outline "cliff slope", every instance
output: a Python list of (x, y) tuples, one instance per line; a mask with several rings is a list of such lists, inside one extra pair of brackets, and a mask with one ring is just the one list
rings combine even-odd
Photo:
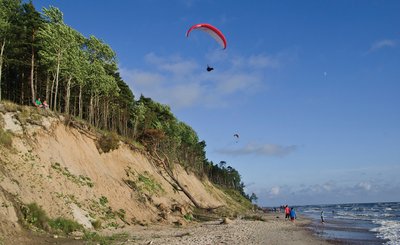
[(11, 138), (11, 144), (0, 143), (0, 235), (9, 236), (19, 232), (22, 228), (23, 211), (29, 203), (35, 203), (43, 209), (50, 218), (62, 217), (74, 220), (88, 229), (93, 229), (93, 223), (101, 224), (101, 228), (118, 227), (140, 224), (163, 223), (167, 224), (176, 223), (184, 225), (186, 221), (183, 216), (192, 214), (194, 207), (193, 203), (174, 181), (178, 180), (180, 185), (203, 207), (211, 209), (221, 207), (233, 210), (243, 207), (207, 180), (201, 180), (194, 175), (185, 171), (180, 165), (176, 164), (173, 169), (174, 179), (169, 176), (162, 167), (153, 162), (146, 152), (136, 150), (130, 145), (119, 141), (119, 148), (104, 154), (97, 148), (99, 136), (82, 124), (78, 127), (62, 116), (34, 108), (24, 107), (9, 109), (0, 103), (0, 133), (5, 137)]

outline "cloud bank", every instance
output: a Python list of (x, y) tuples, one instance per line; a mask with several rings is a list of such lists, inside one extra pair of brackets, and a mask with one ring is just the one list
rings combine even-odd
[(240, 148), (230, 149), (223, 149), (217, 150), (217, 152), (223, 154), (236, 156), (241, 155), (248, 155), (253, 154), (255, 155), (266, 156), (283, 157), (293, 152), (298, 148), (296, 145), (292, 145), (286, 146), (275, 144), (248, 144)]
[[(306, 185), (303, 184), (298, 186), (280, 185), (274, 185), (270, 187), (258, 187), (255, 185), (251, 186), (249, 191), (256, 193), (259, 199), (259, 204), (267, 206), (278, 206), (284, 204), (298, 205), (317, 204), (353, 203), (354, 202), (372, 202), (385, 200), (386, 201), (399, 201), (395, 198), (400, 195), (400, 190), (396, 183), (388, 183), (371, 179), (366, 179), (358, 181), (345, 183), (333, 180), (330, 180), (323, 183)], [(388, 200), (385, 196), (392, 196), (394, 200)]]
[(261, 91), (267, 88), (266, 81), (266, 71), (269, 69), (278, 69), (281, 63), (279, 59), (274, 57), (261, 54), (246, 56), (234, 56), (219, 52), (214, 52), (206, 55), (205, 58), (211, 64), (215, 64), (216, 68), (213, 72), (205, 72), (205, 65), (200, 65), (197, 61), (177, 55), (160, 56), (154, 53), (148, 53), (143, 58), (146, 68), (136, 69), (121, 68), (120, 73), (122, 77), (130, 86), (136, 96), (144, 95), (162, 103), (167, 104), (174, 108), (186, 108), (195, 106), (210, 107), (223, 107), (227, 105), (232, 101), (236, 101), (239, 96), (248, 96)]

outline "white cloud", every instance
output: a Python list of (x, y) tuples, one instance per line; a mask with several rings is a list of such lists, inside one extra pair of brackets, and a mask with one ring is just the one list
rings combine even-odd
[(276, 196), (280, 194), (280, 188), (279, 186), (275, 186), (271, 188), (269, 194), (272, 196)]
[[(252, 55), (247, 57), (241, 56), (230, 57), (226, 52), (214, 52), (207, 55), (206, 58), (212, 64), (216, 66), (214, 71), (210, 72), (206, 72), (204, 67), (196, 61), (177, 55), (161, 56), (151, 52), (144, 56), (145, 65), (149, 68), (143, 69), (134, 69), (120, 68), (121, 77), (130, 85), (136, 97), (142, 94), (162, 103), (168, 104), (173, 108), (177, 108), (197, 106), (210, 107), (222, 107), (228, 104), (232, 100), (237, 101), (238, 96), (246, 96), (266, 89), (266, 75), (265, 68), (268, 67), (274, 69), (278, 67), (279, 62), (273, 58), (265, 55)], [(230, 62), (235, 59), (238, 62)]]
[(360, 182), (357, 186), (361, 188), (366, 191), (370, 191), (372, 187), (372, 185), (368, 182)]
[(246, 155), (251, 154), (269, 156), (283, 157), (293, 152), (297, 149), (296, 145), (285, 146), (274, 144), (265, 144), (261, 145), (255, 144), (248, 144), (241, 148), (229, 149), (223, 149), (216, 151), (222, 154), (233, 155)]
[(248, 62), (249, 66), (251, 66), (259, 68), (278, 68), (279, 66), (280, 65), (278, 60), (273, 58), (269, 56), (261, 55), (254, 55), (250, 57), (249, 56)]
[(377, 51), (377, 50), (388, 47), (394, 47), (396, 46), (396, 42), (394, 40), (384, 39), (386, 40), (381, 40), (376, 42), (371, 45), (369, 52)]

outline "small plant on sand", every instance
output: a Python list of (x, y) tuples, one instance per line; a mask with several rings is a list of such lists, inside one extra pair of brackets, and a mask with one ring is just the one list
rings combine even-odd
[(110, 244), (114, 242), (126, 242), (129, 236), (127, 233), (122, 233), (114, 234), (111, 236), (102, 236), (95, 232), (90, 232), (88, 231), (84, 233), (83, 239), (87, 241), (95, 243), (95, 244), (106, 245)]
[(259, 215), (245, 215), (242, 219), (246, 220), (257, 221), (266, 221), (266, 219)]
[(193, 215), (189, 213), (187, 214), (186, 214), (183, 216), (186, 221), (193, 221)]
[(49, 220), (49, 224), (51, 228), (62, 231), (64, 234), (68, 234), (74, 231), (82, 230), (84, 228), (80, 224), (72, 220), (71, 220), (64, 218), (60, 217), (53, 220)]
[(138, 180), (142, 183), (142, 188), (147, 191), (151, 193), (165, 192), (164, 191), (164, 190), (160, 184), (155, 180), (151, 177), (147, 175), (149, 174), (146, 172), (143, 173), (145, 174), (139, 174)]
[(99, 199), (100, 204), (103, 206), (105, 206), (108, 202), (108, 201), (107, 197), (103, 196), (102, 195)]
[(81, 175), (77, 176), (72, 174), (68, 169), (69, 168), (65, 167), (64, 168), (59, 164), (61, 163), (56, 162), (51, 165), (52, 168), (61, 174), (65, 176), (71, 181), (79, 185), (83, 186), (87, 185), (85, 186), (93, 187), (94, 185), (92, 181), (89, 177)]

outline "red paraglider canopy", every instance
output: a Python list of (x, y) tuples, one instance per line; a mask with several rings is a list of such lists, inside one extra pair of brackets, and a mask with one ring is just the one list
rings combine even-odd
[(222, 49), (226, 49), (227, 43), (225, 36), (224, 36), (220, 30), (213, 26), (209, 24), (204, 23), (200, 23), (200, 24), (193, 25), (187, 32), (186, 35), (188, 38), (191, 31), (196, 29), (197, 30), (201, 30), (208, 33), (210, 35), (224, 48)]

